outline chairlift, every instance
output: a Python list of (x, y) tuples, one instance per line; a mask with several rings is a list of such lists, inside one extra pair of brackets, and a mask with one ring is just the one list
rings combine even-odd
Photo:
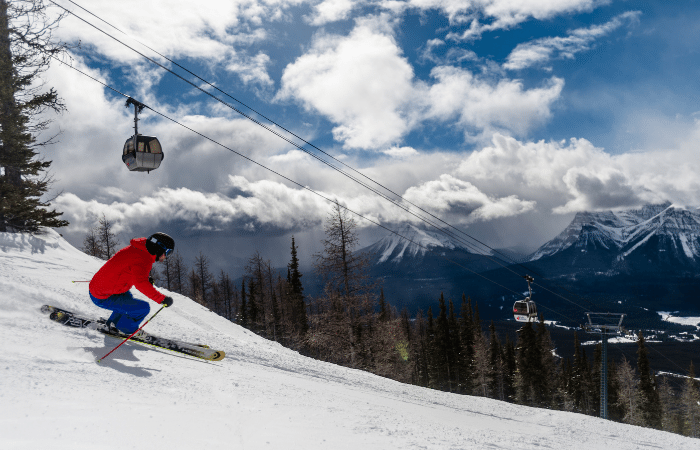
[(513, 306), (513, 312), (515, 320), (519, 322), (533, 322), (537, 320), (538, 316), (535, 302), (531, 300), (532, 295), (531, 284), (535, 279), (526, 274), (524, 277), (528, 284), (529, 296), (522, 300), (516, 301)]
[(130, 171), (149, 172), (158, 168), (164, 156), (161, 145), (156, 136), (146, 136), (138, 133), (138, 114), (146, 106), (129, 97), (126, 102), (126, 108), (133, 104), (135, 109), (134, 124), (135, 134), (126, 140), (123, 150), (122, 160)]

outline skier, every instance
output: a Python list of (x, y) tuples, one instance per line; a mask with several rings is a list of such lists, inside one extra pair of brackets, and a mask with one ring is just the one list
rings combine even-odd
[(168, 307), (173, 304), (173, 299), (157, 291), (150, 280), (149, 274), (155, 261), (164, 261), (174, 248), (174, 240), (165, 233), (156, 233), (146, 238), (135, 238), (130, 241), (130, 245), (122, 249), (112, 256), (100, 269), (91, 280), (89, 286), (90, 297), (95, 305), (113, 311), (106, 323), (111, 332), (120, 332), (129, 336), (139, 328), (140, 324), (150, 311), (150, 307), (148, 302), (134, 298), (129, 290), (133, 286), (153, 301)]

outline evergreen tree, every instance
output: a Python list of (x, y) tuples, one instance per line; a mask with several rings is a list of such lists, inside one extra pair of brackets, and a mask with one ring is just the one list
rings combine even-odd
[(695, 378), (695, 369), (691, 360), (688, 376), (683, 386), (681, 395), (682, 405), (682, 414), (684, 419), (685, 435), (696, 438), (700, 437), (700, 384)]
[(541, 375), (536, 381), (536, 388), (540, 393), (540, 400), (543, 406), (555, 407), (555, 395), (557, 391), (557, 361), (555, 355), (555, 348), (548, 329), (542, 316), (540, 314), (536, 332), (536, 338), (539, 348), (541, 360)]
[(247, 328), (249, 327), (248, 312), (247, 297), (245, 283), (245, 278), (241, 282), (241, 302), (239, 310), (238, 319), (237, 321), (242, 327)]
[(303, 335), (308, 331), (308, 321), (305, 302), (303, 292), (303, 288), (301, 280), (302, 276), (299, 269), (299, 262), (294, 237), (292, 237), (291, 260), (288, 266), (288, 283), (290, 287), (291, 313), (291, 319), (292, 325), (296, 333)]
[(644, 424), (649, 427), (653, 428), (660, 429), (662, 424), (662, 412), (659, 397), (651, 371), (648, 356), (648, 350), (646, 349), (644, 337), (640, 330), (638, 337), (637, 367), (639, 372), (639, 390)]
[(592, 414), (594, 406), (592, 395), (592, 382), (589, 363), (584, 349), (580, 344), (577, 333), (574, 333), (574, 352), (572, 372), (572, 382), (571, 389), (572, 399), (575, 406), (576, 410), (585, 414)]
[(497, 336), (494, 322), (492, 320), (489, 327), (490, 336), (489, 341), (489, 390), (494, 398), (501, 400), (505, 400), (506, 396), (505, 389), (505, 365), (503, 359), (503, 351), (499, 340)]
[(610, 420), (621, 422), (624, 415), (624, 411), (620, 405), (620, 384), (618, 378), (618, 370), (614, 359), (610, 359), (608, 365), (608, 416)]
[(380, 289), (379, 304), (379, 313), (378, 320), (381, 322), (385, 322), (389, 320), (389, 312), (388, 307), (386, 303), (384, 295), (383, 288)]
[(47, 209), (51, 202), (41, 200), (50, 187), (51, 179), (46, 173), (52, 161), (37, 159), (39, 148), (52, 143), (53, 138), (43, 142), (37, 142), (37, 135), (48, 127), (50, 121), (46, 119), (45, 111), (61, 112), (66, 108), (53, 88), (45, 92), (39, 75), (49, 68), (50, 61), (65, 51), (65, 45), (52, 43), (52, 33), (60, 19), (49, 19), (44, 3), (40, 0), (0, 0), (0, 232), (35, 232), (41, 227), (67, 227), (68, 222), (59, 218), (63, 213)]
[(434, 353), (434, 357), (436, 369), (436, 389), (452, 391), (450, 367), (450, 346), (449, 325), (447, 315), (447, 309), (443, 293), (441, 293), (439, 300), (439, 311), (435, 327)]
[(538, 390), (539, 383), (542, 376), (542, 370), (541, 363), (542, 359), (540, 346), (538, 345), (537, 336), (531, 322), (526, 322), (518, 332), (517, 353), (516, 398), (519, 403), (532, 406), (540, 405), (542, 392)]
[(459, 329), (460, 345), (460, 356), (459, 360), (460, 366), (459, 372), (461, 376), (459, 382), (460, 392), (465, 394), (473, 392), (474, 386), (474, 361), (475, 357), (474, 344), (474, 331), (471, 302), (470, 297), (468, 300), (463, 293), (460, 312)]
[(450, 392), (460, 392), (460, 387), (459, 389), (461, 375), (460, 372), (462, 364), (460, 362), (460, 346), (459, 325), (457, 317), (455, 313), (453, 301), (450, 298), (448, 305), (449, 312), (448, 319), (448, 336), (449, 340), (448, 353), (450, 373)]
[(512, 402), (515, 401), (515, 376), (517, 368), (515, 345), (507, 334), (504, 353), (504, 395), (505, 399)]

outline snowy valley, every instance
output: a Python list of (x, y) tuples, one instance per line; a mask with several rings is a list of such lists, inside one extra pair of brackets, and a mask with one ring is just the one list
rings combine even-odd
[(78, 330), (55, 324), (39, 311), (42, 304), (50, 304), (94, 317), (103, 313), (88, 300), (86, 283), (72, 283), (89, 279), (102, 263), (73, 248), (52, 230), (42, 236), (0, 233), (0, 340), (0, 366), (5, 374), (0, 379), (0, 449), (91, 449), (96, 448), (165, 449), (462, 449), (500, 448), (505, 449), (610, 449), (697, 449), (699, 441), (673, 434), (616, 423), (584, 415), (524, 407), (484, 398), (456, 395), (402, 384), (363, 372), (309, 359), (241, 328), (181, 295), (172, 294), (176, 303), (147, 325), (150, 333), (204, 343), (226, 351), (227, 357), (219, 363), (209, 363), (127, 342), (101, 365), (94, 362), (119, 342), (90, 330)]

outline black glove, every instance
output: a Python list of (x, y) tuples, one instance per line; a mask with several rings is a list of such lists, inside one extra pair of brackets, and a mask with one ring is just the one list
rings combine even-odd
[(149, 275), (149, 279), (148, 280), (152, 285), (154, 284), (154, 280), (152, 276)]
[(163, 300), (161, 304), (166, 307), (170, 307), (173, 303), (173, 299), (171, 297), (167, 297), (167, 295), (164, 300)]

